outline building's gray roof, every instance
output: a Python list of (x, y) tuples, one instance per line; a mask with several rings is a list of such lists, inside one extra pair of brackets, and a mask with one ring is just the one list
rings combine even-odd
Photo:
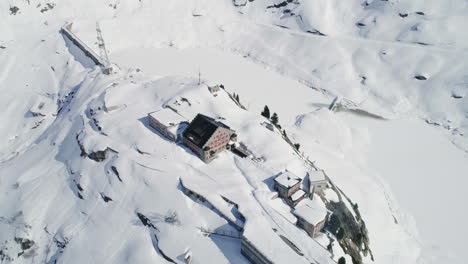
[(221, 122), (217, 121), (210, 117), (206, 116), (202, 114), (197, 114), (197, 115), (186, 129), (183, 134), (184, 138), (190, 141), (197, 146), (201, 148), (203, 147), (205, 143), (209, 140), (218, 127), (222, 127), (228, 129), (230, 128)]

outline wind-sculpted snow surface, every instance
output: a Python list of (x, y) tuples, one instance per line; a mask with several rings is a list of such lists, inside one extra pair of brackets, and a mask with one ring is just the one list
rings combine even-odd
[[(183, 1), (113, 1), (31, 0), (0, 2), (0, 104), (5, 106), (0, 115), (0, 263), (183, 263), (189, 255), (193, 263), (249, 263), (240, 253), (240, 240), (234, 237), (206, 236), (207, 230), (225, 234), (240, 232), (232, 223), (244, 225), (243, 236), (278, 263), (285, 263), (285, 259), (295, 259), (297, 263), (331, 263), (343, 255), (350, 264), (352, 259), (338, 243), (331, 245), (331, 254), (324, 248), (330, 243), (326, 235), (314, 241), (293, 224), (295, 218), (288, 207), (278, 199), (273, 199), (272, 177), (285, 168), (301, 175), (307, 171), (304, 156), (324, 169), (338, 187), (356, 204), (365, 223), (373, 256), (362, 256), (364, 263), (463, 263), (458, 259), (466, 249), (464, 239), (468, 234), (463, 207), (468, 144), (468, 70), (467, 39), (463, 34), (468, 15), (466, 1), (298, 1), (221, 1), (205, 0)], [(207, 166), (187, 148), (169, 141), (149, 127), (146, 114), (159, 109), (169, 104), (191, 120), (199, 112), (221, 119), (236, 130), (240, 139), (255, 155), (256, 161), (235, 157), (227, 151)], [(107, 75), (60, 33), (60, 28), (72, 21), (72, 32), (98, 54), (102, 43), (97, 38), (96, 25), (97, 21), (115, 73)], [(264, 127), (266, 119), (259, 115), (266, 103), (278, 116), (284, 132), (273, 132)], [(215, 98), (208, 90), (207, 85), (222, 83), (230, 93), (239, 95), (244, 111), (222, 90)], [(206, 198), (206, 202), (188, 194), (180, 182)], [(338, 112), (328, 111), (328, 104), (337, 96), (339, 101)], [(299, 145), (297, 152), (285, 141), (286, 137)], [(338, 202), (333, 192), (325, 192), (329, 201)]]
[(461, 25), (468, 23), (468, 4), (462, 0), (435, 1), (413, 0), (353, 0), (344, 2), (337, 0), (319, 0), (315, 1), (297, 0), (274, 1), (256, 0), (254, 1), (246, 1), (245, 5), (237, 5), (238, 9), (244, 14), (252, 19), (310, 33), (315, 35), (338, 36), (379, 40), (383, 41), (408, 43), (425, 46), (435, 46), (452, 49), (467, 50), (468, 44), (466, 37), (462, 33)]

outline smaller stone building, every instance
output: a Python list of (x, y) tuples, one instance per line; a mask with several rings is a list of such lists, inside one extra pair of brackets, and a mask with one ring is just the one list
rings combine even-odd
[(297, 218), (297, 226), (301, 228), (307, 232), (310, 237), (316, 237), (320, 232), (323, 228), (325, 224), (328, 217), (329, 211), (327, 210), (325, 205), (322, 201), (318, 195), (314, 195), (312, 200), (307, 199), (303, 201), (296, 206), (294, 210), (294, 214)]
[(184, 129), (188, 124), (187, 120), (182, 116), (173, 110), (169, 108), (163, 108), (163, 109), (148, 114), (149, 125), (160, 133), (164, 136), (172, 141), (176, 141)]
[(302, 179), (288, 171), (286, 171), (279, 174), (274, 180), (274, 187), (278, 192), (279, 197), (283, 198), (286, 203), (292, 207), (293, 207), (302, 200), (306, 196), (304, 191), (301, 189), (301, 185)]
[(328, 180), (323, 170), (319, 170), (315, 171), (308, 171), (304, 180), (304, 184), (308, 193), (309, 198), (311, 199), (314, 194), (314, 193), (319, 194), (323, 192), (328, 186)]

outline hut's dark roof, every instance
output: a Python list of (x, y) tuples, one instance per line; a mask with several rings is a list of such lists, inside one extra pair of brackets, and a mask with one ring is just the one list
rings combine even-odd
[(229, 127), (222, 123), (213, 119), (213, 118), (201, 114), (197, 114), (197, 115), (186, 129), (183, 134), (184, 137), (199, 147), (202, 148), (204, 145), (214, 133), (218, 127), (223, 127), (229, 129)]

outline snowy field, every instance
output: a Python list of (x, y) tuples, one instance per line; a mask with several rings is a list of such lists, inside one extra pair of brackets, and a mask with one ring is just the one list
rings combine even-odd
[[(438, 1), (410, 0), (293, 1), (285, 2), (235, 0), (139, 1), (8, 0), (0, 2), (0, 105), (0, 214), (0, 263), (182, 263), (186, 256), (193, 255), (193, 263), (249, 263), (240, 253), (239, 239), (205, 235), (203, 229), (235, 232), (231, 222), (240, 222), (237, 212), (222, 197), (235, 201), (246, 220), (244, 234), (279, 263), (294, 259), (300, 262), (329, 263), (333, 261), (327, 251), (291, 223), (292, 216), (285, 204), (272, 199), (271, 176), (286, 168), (303, 174), (304, 164), (279, 135), (263, 128), (260, 113), (265, 105), (278, 114), (280, 123), (293, 141), (301, 144), (300, 150), (319, 167), (358, 205), (369, 232), (370, 246), (376, 261), (364, 256), (364, 263), (462, 263), (467, 247), (468, 228), (464, 221), (468, 216), (465, 209), (468, 161), (468, 45), (465, 27), (468, 22), (468, 3), (463, 0)], [(211, 165), (206, 165), (184, 147), (169, 142), (147, 126), (146, 114), (161, 108), (163, 104), (172, 104), (191, 120), (198, 112), (221, 118), (238, 131), (239, 137), (265, 162), (259, 165), (223, 152)], [(104, 56), (96, 32), (101, 31), (111, 62), (118, 65), (114, 74), (105, 75), (68, 40), (60, 34), (60, 27), (71, 22), (73, 32), (98, 54)], [(223, 84), (227, 91), (238, 94), (247, 111), (240, 110), (225, 93), (213, 98), (205, 84)], [(385, 118), (381, 119), (340, 108), (335, 113), (326, 109), (336, 96), (351, 106)], [(217, 209), (184, 193), (182, 182), (207, 198)], [(299, 257), (279, 236), (285, 237), (299, 248), (303, 255)], [(99, 162), (89, 158), (104, 150), (107, 158)], [(345, 252), (335, 245), (334, 261)], [(326, 246), (324, 237), (317, 240)]]
[[(145, 73), (151, 76), (165, 76), (169, 75), (190, 76), (197, 79), (200, 72), (202, 78), (219, 84), (223, 84), (228, 91), (238, 93), (241, 101), (251, 112), (260, 113), (267, 104), (272, 110), (281, 109), (281, 117), (285, 123), (293, 123), (298, 113), (304, 113), (313, 110), (318, 106), (328, 106), (332, 99), (294, 80), (267, 69), (239, 55), (212, 48), (203, 48), (181, 49), (172, 48), (148, 49), (127, 50), (109, 54), (111, 58), (117, 64), (140, 69)], [(284, 107), (293, 103), (295, 107)]]
[[(428, 125), (420, 120), (410, 119), (395, 120), (390, 122), (369, 120), (361, 118), (348, 117), (351, 126), (366, 126), (371, 138), (369, 142), (368, 150), (363, 152), (369, 168), (386, 182), (394, 193), (404, 212), (409, 213), (414, 217), (422, 241), (428, 246), (424, 249), (441, 255), (439, 261), (443, 261), (460, 252), (466, 250), (465, 238), (468, 234), (468, 230), (463, 223), (468, 216), (466, 211), (457, 209), (463, 207), (463, 203), (468, 200), (468, 195), (465, 190), (468, 180), (465, 175), (468, 170), (468, 159), (467, 155), (452, 145), (448, 139), (437, 129)], [(438, 223), (448, 223), (442, 228), (435, 228)], [(450, 241), (446, 244), (440, 241)]]

